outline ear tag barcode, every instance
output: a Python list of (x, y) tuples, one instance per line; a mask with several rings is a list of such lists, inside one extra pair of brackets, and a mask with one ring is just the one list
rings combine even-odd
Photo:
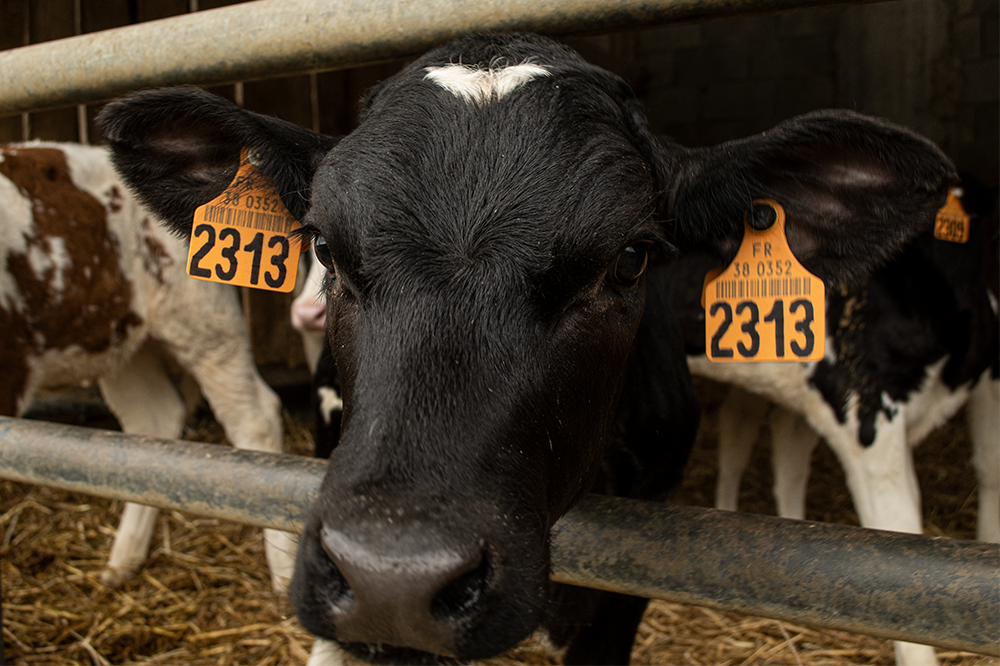
[(188, 275), (192, 278), (240, 286), (283, 292), (290, 292), (295, 286), (301, 248), (300, 239), (288, 237), (300, 225), (287, 210), (271, 181), (255, 168), (251, 154), (245, 149), (241, 152), (239, 169), (232, 182), (221, 195), (196, 209), (193, 220), (188, 263)]
[(960, 201), (961, 189), (953, 188), (948, 195), (945, 205), (938, 211), (935, 222), (934, 235), (936, 239), (957, 243), (964, 243), (968, 242), (970, 217), (964, 209)]
[(784, 233), (785, 217), (783, 208), (776, 201), (763, 199), (752, 202), (756, 212), (763, 211), (775, 221), (768, 229), (759, 232), (746, 221), (744, 238), (733, 262), (719, 274), (707, 276), (702, 297), (706, 317), (706, 355), (713, 362), (817, 361), (823, 358), (825, 344), (825, 286), (821, 280), (804, 269), (791, 252)]

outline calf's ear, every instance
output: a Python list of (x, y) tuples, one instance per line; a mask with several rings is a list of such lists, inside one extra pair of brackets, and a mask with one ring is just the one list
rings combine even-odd
[(742, 238), (744, 215), (754, 198), (772, 198), (785, 207), (786, 235), (793, 252), (806, 268), (831, 285), (843, 284), (863, 279), (922, 230), (931, 228), (938, 209), (944, 204), (949, 188), (959, 181), (953, 164), (933, 143), (913, 132), (889, 122), (844, 110), (830, 110), (811, 113), (785, 122), (760, 135), (707, 148), (689, 150), (682, 155), (666, 213), (682, 246), (712, 250), (723, 266), (731, 260)]
[(287, 122), (247, 111), (218, 96), (192, 86), (144, 90), (105, 105), (98, 118), (105, 142), (109, 145), (115, 167), (128, 186), (136, 192), (141, 201), (179, 233), (189, 235), (194, 211), (223, 192), (236, 174), (241, 148), (254, 149), (262, 171), (271, 178), (290, 213), (301, 220), (309, 206), (312, 176), (322, 158), (335, 144), (337, 140)]

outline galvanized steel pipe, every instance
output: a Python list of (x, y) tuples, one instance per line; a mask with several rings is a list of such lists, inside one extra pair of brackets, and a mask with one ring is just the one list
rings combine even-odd
[(644, 503), (591, 495), (563, 519), (553, 543), (553, 580), (827, 628), (1000, 656), (1000, 548), (995, 544), (890, 532), (672, 505)]
[(298, 532), (302, 530), (306, 512), (315, 498), (326, 467), (326, 461), (302, 457), (241, 450), (219, 445), (128, 435), (116, 432), (0, 416), (0, 478), (41, 485), (108, 498), (132, 501), (163, 508), (181, 509), (198, 514), (247, 524)]
[(0, 52), (0, 115), (104, 100), (135, 89), (184, 83), (215, 84), (353, 66), (414, 56), (433, 46), (467, 32), (529, 30), (554, 35), (641, 27), (672, 22), (685, 22), (845, 3), (837, 0), (546, 0), (259, 0)]
[[(621, 499), (590, 496), (558, 523), (552, 538), (553, 579), (560, 582), (747, 613), (805, 624), (1000, 656), (1000, 547), (994, 544), (873, 531), (856, 528)], [(0, 478), (138, 502), (251, 524), (300, 531), (306, 511), (316, 495), (326, 464), (320, 460), (237, 450), (215, 445), (170, 441), (47, 423), (0, 417)]]

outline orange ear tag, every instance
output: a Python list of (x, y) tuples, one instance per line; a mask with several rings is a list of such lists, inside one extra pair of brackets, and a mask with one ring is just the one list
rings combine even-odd
[(825, 345), (825, 286), (821, 280), (804, 269), (791, 252), (784, 233), (785, 215), (782, 206), (771, 199), (754, 200), (753, 205), (766, 205), (773, 209), (777, 220), (765, 231), (756, 231), (746, 221), (744, 238), (733, 262), (721, 274), (707, 276), (702, 298), (706, 314), (706, 355), (713, 362), (819, 361), (823, 357)]
[(958, 243), (964, 243), (968, 242), (970, 217), (966, 212), (960, 202), (961, 190), (954, 187), (949, 193), (945, 205), (937, 212), (934, 231), (935, 238), (946, 241)]
[(288, 237), (300, 225), (287, 210), (272, 183), (257, 170), (247, 149), (242, 149), (238, 171), (232, 182), (221, 195), (196, 209), (194, 216), (188, 261), (188, 275), (196, 279), (281, 292), (290, 292), (295, 286), (301, 248), (300, 239)]

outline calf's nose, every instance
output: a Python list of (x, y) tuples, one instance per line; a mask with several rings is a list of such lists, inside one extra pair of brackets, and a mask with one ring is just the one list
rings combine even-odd
[(426, 534), (414, 539), (403, 536), (389, 548), (374, 544), (363, 535), (355, 535), (336, 529), (324, 528), (320, 531), (322, 548), (345, 580), (338, 599), (331, 599), (336, 636), (339, 641), (389, 645), (414, 649), (456, 658), (456, 645), (461, 629), (476, 612), (488, 582), (488, 559), (482, 546), (476, 543), (464, 545), (426, 538)]

